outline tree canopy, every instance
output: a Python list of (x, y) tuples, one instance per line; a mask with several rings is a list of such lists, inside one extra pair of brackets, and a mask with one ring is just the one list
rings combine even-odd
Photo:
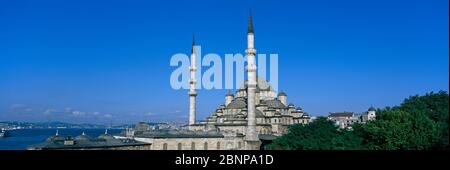
[(449, 124), (448, 102), (449, 96), (447, 92), (441, 91), (437, 93), (428, 93), (422, 96), (416, 95), (406, 99), (398, 106), (381, 109), (377, 109), (377, 120), (372, 121), (362, 124), (354, 124), (351, 129), (340, 129), (331, 121), (326, 118), (321, 117), (310, 123), (305, 125), (294, 125), (290, 127), (288, 134), (274, 140), (267, 148), (278, 150), (382, 150), (429, 150), (434, 149), (445, 150), (449, 150)]

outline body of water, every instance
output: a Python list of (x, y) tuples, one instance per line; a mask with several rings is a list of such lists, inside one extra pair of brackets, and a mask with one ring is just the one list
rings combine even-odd
[[(25, 150), (27, 146), (45, 141), (49, 137), (55, 135), (57, 129), (22, 129), (18, 130), (14, 130), (8, 131), (10, 137), (0, 138), (0, 150)], [(105, 129), (58, 129), (60, 135), (65, 137), (70, 136), (75, 137), (82, 134), (83, 132), (87, 135), (94, 138), (100, 135), (105, 133)], [(120, 129), (108, 129), (108, 134), (115, 134), (120, 132)]]

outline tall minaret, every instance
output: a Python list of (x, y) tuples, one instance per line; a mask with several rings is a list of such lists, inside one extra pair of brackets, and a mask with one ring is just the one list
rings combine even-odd
[(190, 90), (188, 94), (189, 94), (190, 101), (189, 112), (189, 125), (194, 125), (196, 120), (196, 98), (197, 94), (196, 89), (196, 73), (197, 69), (196, 64), (196, 59), (195, 42), (195, 38), (193, 37), (192, 47), (191, 51), (191, 55), (190, 64), (191, 62), (190, 71)]
[(257, 84), (256, 77), (256, 69), (257, 71), (256, 63), (255, 54), (256, 56), (256, 51), (254, 47), (254, 34), (251, 10), (249, 16), (248, 31), (247, 40), (248, 40), (246, 52), (248, 64), (247, 67), (248, 88), (247, 95), (248, 110), (247, 121), (248, 121), (245, 141), (249, 141), (247, 143), (246, 149), (255, 150), (260, 148), (256, 148), (255, 144), (259, 142), (258, 135), (256, 130), (255, 99), (255, 92)]

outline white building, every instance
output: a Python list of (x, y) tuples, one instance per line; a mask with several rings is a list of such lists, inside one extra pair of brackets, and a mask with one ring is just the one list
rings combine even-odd
[(333, 112), (329, 114), (328, 119), (334, 121), (339, 128), (348, 128), (352, 125), (356, 123), (365, 123), (369, 121), (377, 119), (376, 118), (376, 111), (374, 107), (370, 107), (367, 112), (365, 112), (361, 114), (356, 114), (352, 112)]

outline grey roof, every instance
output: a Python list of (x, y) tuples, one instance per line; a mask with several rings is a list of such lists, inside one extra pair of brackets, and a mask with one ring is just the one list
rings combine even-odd
[(333, 113), (330, 113), (329, 117), (351, 117), (355, 114), (352, 112), (337, 112)]
[(247, 107), (247, 104), (245, 98), (236, 98), (225, 108), (232, 109), (242, 109)]
[(265, 117), (265, 116), (262, 111), (258, 110), (260, 109), (255, 109), (255, 113), (257, 118)]
[(258, 135), (259, 139), (264, 140), (273, 140), (277, 138), (278, 137), (274, 135), (264, 134), (260, 134)]
[(301, 117), (304, 118), (310, 118), (309, 114), (305, 112)]
[(227, 96), (233, 96), (234, 98), (234, 94), (230, 91), (228, 91), (226, 95)]
[(286, 108), (286, 106), (280, 101), (275, 99), (273, 100), (269, 100), (265, 101), (269, 108)]
[(259, 87), (258, 86), (255, 90), (255, 93), (260, 93), (260, 91), (261, 91)]
[[(27, 149), (49, 150), (56, 149), (78, 149), (99, 148), (97, 149), (115, 147), (130, 146), (149, 145), (149, 144), (136, 141), (132, 140), (124, 140), (116, 139), (110, 135), (104, 134), (95, 139), (90, 138), (86, 137), (88, 135), (80, 135), (79, 137), (73, 138), (69, 137), (65, 138), (61, 136), (57, 135), (50, 137), (44, 142), (28, 146)], [(73, 145), (66, 145), (65, 142), (68, 141), (73, 141)]]
[(370, 111), (376, 111), (376, 109), (372, 106), (367, 110)]
[(81, 135), (80, 135), (76, 137), (75, 136), (75, 140), (91, 140), (92, 138), (87, 135), (83, 134)]
[(65, 138), (63, 136), (59, 135), (55, 135), (53, 136), (52, 136), (46, 139), (46, 141), (59, 140), (65, 140)]
[(280, 96), (286, 96), (288, 95), (284, 92), (281, 92), (277, 95)]
[(105, 140), (114, 140), (115, 138), (111, 135), (107, 134), (103, 134), (99, 136), (98, 139)]
[(157, 138), (223, 138), (224, 136), (218, 132), (216, 131), (202, 132), (204, 131), (194, 131), (182, 130), (178, 131), (174, 130), (166, 131), (168, 130), (165, 130), (161, 131), (149, 131), (139, 134), (135, 135), (135, 137)]

